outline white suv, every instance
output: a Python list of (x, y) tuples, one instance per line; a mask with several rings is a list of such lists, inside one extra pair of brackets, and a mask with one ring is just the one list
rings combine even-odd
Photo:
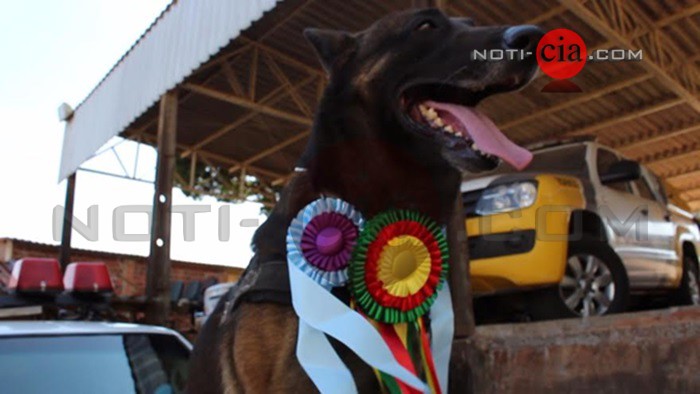
[(47, 321), (0, 321), (0, 391), (7, 393), (120, 393), (169, 394), (183, 392), (186, 384), (188, 361), (192, 346), (188, 341), (175, 331), (160, 327), (121, 323)]

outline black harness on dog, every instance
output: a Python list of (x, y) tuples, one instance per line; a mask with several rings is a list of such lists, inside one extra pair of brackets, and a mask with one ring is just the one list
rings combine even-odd
[[(292, 306), (288, 264), (286, 260), (280, 260), (260, 261), (258, 256), (255, 255), (237, 283), (230, 289), (225, 298), (226, 305), (224, 314), (230, 314), (234, 312), (236, 307), (242, 301), (254, 303), (266, 303), (268, 302)], [(303, 167), (294, 167), (294, 173), (304, 173), (308, 170)]]
[[(224, 313), (228, 315), (233, 313), (240, 302), (263, 303), (274, 303), (292, 306), (288, 264), (287, 260), (275, 260), (260, 262), (255, 255), (251, 262), (244, 272), (240, 279), (229, 291), (222, 301), (226, 303)], [(348, 306), (350, 299), (350, 291), (344, 286), (332, 288), (331, 293)]]
[(254, 303), (276, 303), (291, 306), (291, 294), (288, 268), (286, 260), (273, 260), (264, 262), (260, 262), (257, 256), (254, 256), (249, 265), (244, 272), (239, 280), (219, 302), (225, 302), (221, 324), (225, 321), (227, 317), (232, 317), (235, 310), (242, 301)]

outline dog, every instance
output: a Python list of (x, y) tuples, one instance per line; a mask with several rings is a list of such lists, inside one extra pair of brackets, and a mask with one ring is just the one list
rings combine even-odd
[[(534, 55), (517, 60), (486, 61), (473, 58), (473, 50), (513, 49), (533, 52), (544, 32), (533, 26), (506, 26), (478, 27), (468, 18), (450, 18), (437, 9), (421, 9), (390, 14), (359, 33), (311, 29), (305, 30), (304, 35), (312, 45), (330, 78), (316, 112), (312, 134), (297, 169), (265, 223), (257, 230), (252, 243), (255, 255), (239, 282), (219, 304), (199, 334), (192, 357), (188, 387), (190, 393), (309, 393), (317, 390), (298, 362), (295, 353), (298, 319), (290, 303), (285, 236), (291, 221), (302, 208), (322, 195), (335, 196), (350, 203), (367, 218), (391, 208), (408, 209), (421, 212), (444, 226), (453, 212), (453, 202), (458, 192), (463, 171), (477, 172), (495, 168), (501, 159), (520, 169), (532, 158), (529, 152), (508, 141), (487, 118), (473, 108), (482, 100), (494, 94), (520, 89), (532, 79), (537, 69)], [(331, 342), (352, 373), (359, 391), (364, 393), (381, 392), (374, 371), (338, 341)], [(336, 296), (347, 301), (347, 291), (338, 288)]]

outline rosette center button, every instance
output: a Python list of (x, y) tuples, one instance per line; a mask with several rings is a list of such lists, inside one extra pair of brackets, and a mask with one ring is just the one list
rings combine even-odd
[(342, 249), (343, 245), (343, 236), (342, 231), (334, 227), (328, 227), (320, 231), (316, 238), (316, 245), (319, 252), (325, 255), (335, 255)]

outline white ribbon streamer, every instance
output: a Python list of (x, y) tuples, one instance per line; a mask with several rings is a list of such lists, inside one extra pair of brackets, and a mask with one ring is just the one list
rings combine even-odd
[(449, 377), (449, 365), (454, 332), (454, 314), (452, 306), (450, 289), (446, 281), (441, 290), (439, 290), (436, 300), (430, 311), (431, 325), (431, 334), (432, 342), (431, 347), (437, 375), (440, 386), (443, 393), (447, 393)]
[(354, 394), (358, 392), (354, 379), (351, 372), (345, 365), (337, 354), (325, 335), (325, 334), (313, 328), (300, 319), (298, 329), (297, 352), (297, 357), (302, 367), (321, 393)]
[[(332, 361), (339, 356), (332, 351), (333, 356), (326, 353), (330, 345), (309, 346), (307, 339), (312, 338), (316, 342), (328, 342), (323, 333), (328, 334), (347, 346), (367, 364), (402, 381), (420, 391), (425, 391), (428, 387), (419, 378), (398, 363), (378, 332), (364, 317), (341, 302), (326, 289), (310, 278), (299, 267), (289, 262), (289, 273), (293, 307), (300, 320), (300, 327), (303, 322), (312, 328), (319, 331), (318, 335), (307, 336), (308, 330), (299, 331), (304, 336), (297, 344), (297, 356), (302, 353), (300, 360), (302, 366), (322, 393), (329, 383), (324, 375), (329, 373), (316, 367), (319, 360), (323, 360), (325, 353), (328, 368), (336, 371), (334, 375), (342, 377), (347, 373), (337, 371), (341, 367)], [(302, 360), (304, 357), (308, 360), (317, 360), (315, 364), (307, 367)], [(336, 382), (336, 387), (341, 384), (348, 386), (346, 382)], [(309, 352), (324, 352), (310, 355)], [(300, 349), (301, 345), (309, 349)], [(348, 369), (343, 363), (342, 368)]]

